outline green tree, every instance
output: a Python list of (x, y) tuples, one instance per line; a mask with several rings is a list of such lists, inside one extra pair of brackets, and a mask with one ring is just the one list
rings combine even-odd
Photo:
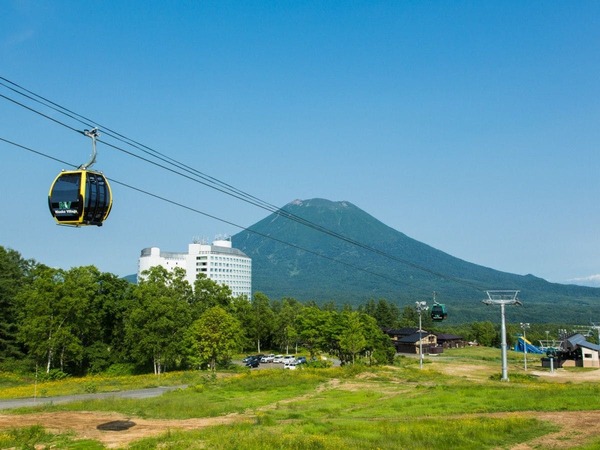
[(317, 306), (305, 306), (302, 310), (297, 322), (298, 326), (298, 333), (300, 341), (309, 351), (311, 358), (314, 358), (318, 352), (322, 349), (325, 343), (325, 332), (328, 319), (328, 313), (320, 310)]
[(198, 365), (207, 364), (213, 373), (216, 370), (217, 362), (231, 359), (231, 357), (240, 347), (240, 343), (242, 339), (242, 331), (239, 322), (230, 314), (225, 311), (222, 307), (215, 306), (205, 311), (198, 320), (193, 323), (188, 332), (188, 341), (191, 342), (190, 350), (193, 356), (190, 359)]
[(127, 349), (125, 339), (125, 319), (128, 309), (133, 304), (131, 296), (134, 286), (127, 281), (111, 273), (102, 273), (98, 276), (95, 296), (92, 300), (92, 309), (94, 320), (85, 343), (85, 358), (86, 368), (93, 372), (97, 372), (106, 369), (112, 364), (118, 363), (127, 360)]
[(343, 355), (349, 355), (353, 364), (355, 363), (356, 355), (363, 351), (367, 343), (364, 333), (364, 329), (363, 324), (360, 319), (360, 313), (356, 312), (351, 312), (343, 314), (343, 330), (339, 340), (340, 352)]
[(381, 329), (374, 318), (366, 314), (361, 314), (360, 318), (363, 325), (363, 329), (366, 341), (365, 350), (369, 359), (369, 364), (389, 364), (393, 362), (396, 351), (389, 336), (385, 333)]
[(151, 361), (153, 366), (154, 373), (158, 375), (163, 372), (166, 365), (171, 364), (176, 364), (183, 358), (183, 337), (191, 322), (191, 314), (190, 305), (185, 297), (187, 290), (180, 288), (185, 285), (184, 273), (175, 270), (170, 272), (160, 266), (156, 266), (143, 273), (145, 277), (133, 291), (133, 302), (125, 321), (125, 329), (127, 342), (132, 356), (137, 364), (141, 365)]
[(242, 334), (241, 347), (244, 349), (249, 349), (254, 348), (254, 341), (251, 335), (251, 328), (247, 325), (252, 323), (253, 312), (251, 303), (245, 295), (241, 295), (233, 298), (230, 305), (231, 311), (228, 310), (242, 326), (243, 336)]
[(407, 327), (418, 327), (419, 320), (418, 313), (414, 307), (407, 304), (402, 310), (400, 318), (400, 322), (399, 326), (402, 328)]
[[(404, 307), (400, 316), (400, 322), (399, 324), (400, 328), (407, 327), (418, 327), (419, 323), (419, 315), (415, 307), (415, 306), (408, 305)], [(433, 322), (430, 315), (430, 310), (422, 312), (421, 317), (422, 328), (426, 330), (433, 328)]]
[(62, 303), (68, 306), (71, 310), (69, 318), (62, 329), (65, 339), (60, 353), (59, 362), (61, 370), (65, 371), (66, 364), (77, 366), (68, 371), (77, 370), (81, 372), (85, 370), (86, 351), (95, 343), (101, 341), (102, 331), (102, 325), (100, 315), (100, 310), (95, 303), (98, 293), (100, 273), (95, 266), (82, 266), (73, 268), (65, 272), (62, 287)]
[(338, 356), (342, 363), (348, 362), (348, 355), (342, 349), (340, 343), (340, 338), (345, 330), (346, 324), (344, 319), (346, 315), (351, 313), (352, 309), (346, 309), (341, 313), (333, 309), (321, 310), (321, 319), (323, 323), (319, 328), (320, 337), (319, 338), (319, 348), (323, 351)]
[(31, 282), (19, 293), (19, 338), (26, 345), (36, 362), (45, 364), (47, 373), (57, 364), (64, 372), (66, 364), (82, 362), (84, 349), (83, 340), (93, 320), (90, 305), (94, 290), (95, 277), (98, 272), (93, 266), (76, 268), (66, 272), (40, 265), (33, 270)]
[(202, 273), (199, 273), (195, 281), (194, 285), (192, 301), (195, 318), (196, 318), (206, 310), (215, 306), (219, 306), (223, 308), (227, 311), (231, 311), (232, 295), (231, 289), (227, 285), (219, 284)]
[(249, 324), (249, 333), (256, 344), (258, 353), (261, 353), (261, 341), (269, 338), (272, 332), (274, 317), (273, 311), (270, 307), (270, 299), (264, 294), (259, 292), (254, 295), (251, 307), (252, 312)]
[[(385, 299), (381, 299), (376, 302), (374, 299), (370, 299), (367, 303), (359, 307), (359, 311), (363, 312), (376, 319), (378, 325), (382, 328), (398, 328), (400, 325), (401, 316), (399, 308), (394, 304)], [(412, 318), (406, 316), (407, 321), (410, 321)]]
[(10, 358), (20, 358), (23, 356), (17, 339), (18, 328), (17, 323), (18, 319), (17, 296), (19, 292), (27, 282), (27, 278), (35, 266), (35, 262), (31, 260), (24, 260), (18, 252), (0, 246), (0, 361)]
[(295, 352), (297, 352), (297, 345), (299, 336), (296, 323), (302, 306), (297, 300), (289, 298), (284, 298), (275, 319), (274, 336), (276, 342), (280, 348), (285, 348), (285, 352), (289, 355), (289, 347), (291, 346), (295, 347)]
[(488, 321), (484, 322), (475, 322), (471, 324), (472, 333), (473, 339), (481, 345), (486, 346), (492, 346), (499, 341), (497, 332), (495, 327), (493, 323)]
[(358, 310), (367, 314), (371, 316), (372, 317), (376, 317), (376, 313), (377, 303), (374, 299), (370, 298), (366, 303), (360, 305), (358, 309)]

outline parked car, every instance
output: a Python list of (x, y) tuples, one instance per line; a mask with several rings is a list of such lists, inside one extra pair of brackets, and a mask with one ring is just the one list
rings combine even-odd
[(296, 359), (297, 364), (306, 364), (307, 362), (307, 361), (306, 357), (302, 356), (301, 356)]
[(283, 360), (284, 355), (280, 355), (282, 354), (274, 356), (273, 363), (282, 363), (282, 358)]
[(275, 355), (274, 354), (270, 354), (262, 357), (260, 361), (262, 363), (272, 363), (275, 357)]
[(296, 370), (297, 368), (297, 362), (294, 360), (289, 360), (291, 361), (287, 361), (284, 365), (284, 369), (292, 370)]
[(250, 358), (245, 364), (247, 367), (254, 368), (258, 367), (260, 363), (258, 358)]
[(289, 362), (295, 362), (295, 356), (293, 355), (285, 355), (282, 359), (282, 363), (285, 364)]

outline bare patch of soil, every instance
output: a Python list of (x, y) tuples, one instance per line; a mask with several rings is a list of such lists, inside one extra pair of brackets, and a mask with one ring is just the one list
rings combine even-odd
[[(186, 430), (196, 430), (207, 427), (251, 420), (250, 416), (235, 414), (223, 417), (179, 420), (146, 419), (126, 417), (120, 414), (89, 412), (55, 412), (48, 413), (21, 415), (0, 415), (0, 429), (41, 425), (50, 432), (57, 433), (73, 432), (78, 438), (97, 440), (108, 448), (122, 448), (136, 440), (161, 434), (173, 429)], [(556, 449), (566, 449), (585, 444), (589, 440), (600, 436), (600, 428), (596, 426), (600, 421), (600, 411), (558, 412), (527, 412), (482, 414), (477, 416), (506, 417), (510, 416), (533, 417), (556, 424), (556, 431), (531, 441), (514, 446), (511, 450)], [(134, 421), (135, 425), (121, 431), (101, 431), (97, 427), (102, 424), (117, 421)]]
[[(73, 432), (80, 439), (93, 439), (99, 441), (108, 448), (115, 448), (124, 447), (136, 440), (161, 434), (173, 429), (188, 430), (194, 430), (217, 425), (228, 424), (238, 421), (242, 421), (248, 419), (239, 415), (233, 415), (211, 418), (176, 420), (145, 419), (129, 417), (120, 414), (110, 413), (84, 412), (54, 412), (47, 413), (20, 415), (0, 415), (0, 429), (41, 425), (50, 432), (57, 433)], [(134, 421), (135, 425), (120, 431), (103, 431), (96, 428), (100, 425), (118, 421)]]
[(474, 364), (440, 364), (435, 366), (435, 369), (440, 371), (445, 374), (460, 377), (467, 380), (476, 381), (483, 381), (489, 378), (495, 371), (486, 366)]
[(549, 381), (566, 382), (579, 382), (600, 381), (600, 370), (596, 369), (581, 371), (570, 371), (563, 369), (557, 369), (553, 372), (548, 371), (532, 371), (529, 373), (543, 378)]
[(594, 411), (556, 412), (538, 412), (531, 415), (539, 419), (552, 422), (556, 425), (556, 431), (522, 444), (512, 447), (512, 450), (555, 449), (566, 449), (580, 446), (591, 440), (600, 436), (600, 429), (597, 425), (600, 420), (600, 411)]

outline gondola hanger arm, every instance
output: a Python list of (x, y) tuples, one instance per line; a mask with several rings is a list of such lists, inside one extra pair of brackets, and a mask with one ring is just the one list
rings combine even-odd
[(84, 134), (92, 139), (92, 153), (89, 161), (85, 164), (80, 165), (78, 168), (80, 170), (86, 170), (92, 166), (96, 161), (96, 157), (97, 153), (96, 148), (96, 139), (100, 136), (98, 128), (94, 128), (90, 130), (84, 130), (83, 134)]

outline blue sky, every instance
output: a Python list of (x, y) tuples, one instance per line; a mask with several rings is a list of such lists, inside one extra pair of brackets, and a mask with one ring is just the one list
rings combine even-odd
[[(0, 75), (52, 101), (279, 207), (295, 199), (323, 198), (350, 201), (394, 229), (464, 260), (512, 273), (533, 274), (558, 283), (600, 276), (600, 151), (600, 2), (443, 1), (437, 2), (311, 2), (7, 1), (0, 3)], [(50, 183), (63, 166), (0, 141), (1, 189), (7, 202), (0, 215), (0, 244), (51, 266), (68, 267), (91, 264), (119, 275), (135, 273), (140, 249), (152, 246), (183, 252), (192, 239), (237, 233), (239, 229), (114, 185), (115, 208), (105, 226), (77, 229), (55, 226), (45, 202)], [(99, 143), (97, 168), (109, 176), (245, 227), (265, 217), (268, 212), (171, 174)], [(76, 164), (86, 162), (91, 149), (91, 140), (0, 97), (0, 137)], [(25, 102), (23, 98), (0, 85), (0, 94)], [(51, 112), (74, 127), (85, 128)]]

